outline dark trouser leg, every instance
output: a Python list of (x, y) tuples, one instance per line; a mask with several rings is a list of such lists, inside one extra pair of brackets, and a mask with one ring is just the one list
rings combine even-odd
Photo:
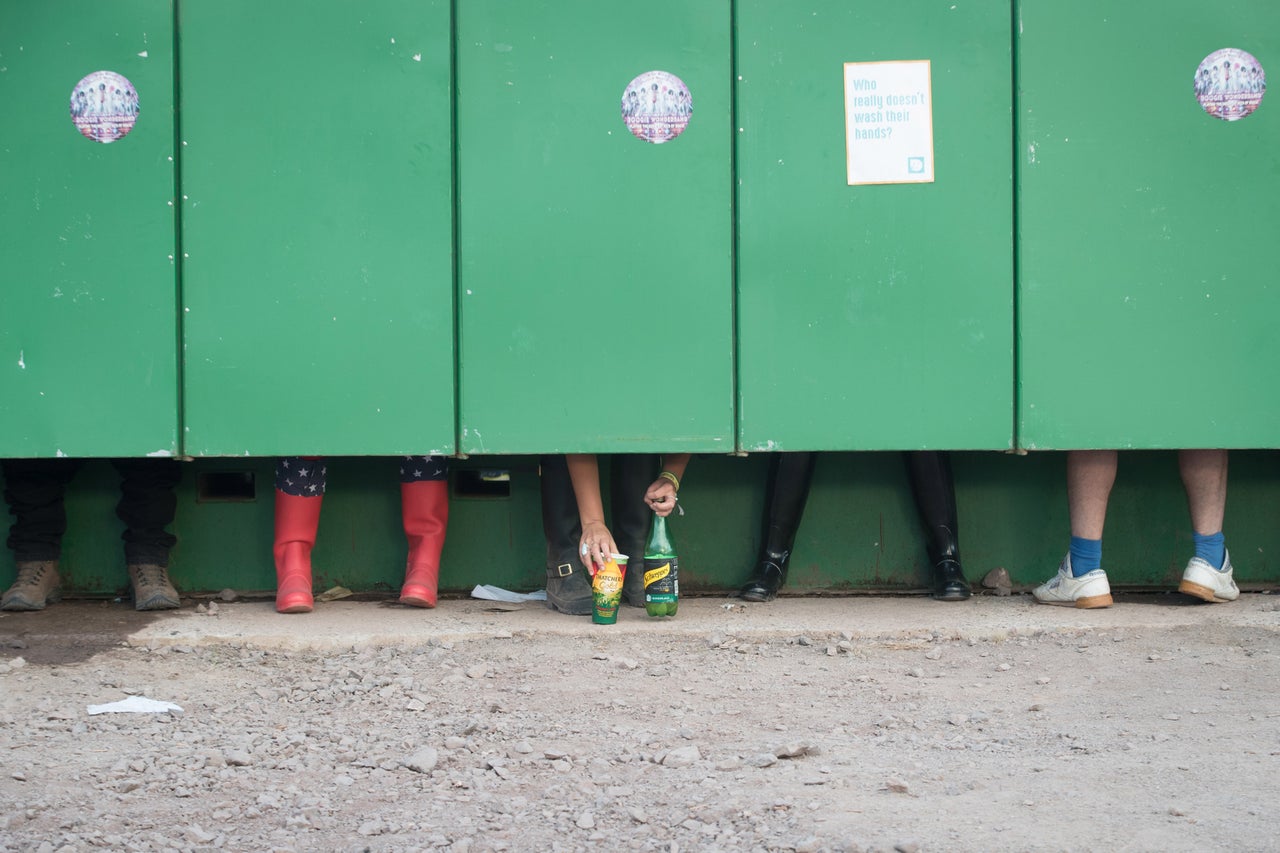
[(117, 506), (117, 516), (127, 525), (122, 537), (128, 565), (146, 564), (166, 567), (176, 538), (165, 529), (173, 522), (176, 508), (176, 488), (182, 477), (181, 464), (172, 458), (124, 458), (111, 461), (122, 478), (120, 500)]
[(581, 527), (577, 504), (565, 457), (561, 455), (547, 455), (540, 458), (541, 475), (540, 480), (542, 518), (547, 548), (547, 607), (572, 615), (590, 615), (592, 611), (591, 583), (578, 551), (581, 537)]
[(792, 547), (806, 505), (816, 461), (816, 453), (776, 453), (771, 460), (764, 517), (762, 541), (759, 557), (750, 577), (739, 593), (741, 598), (750, 601), (767, 601), (772, 599), (785, 581)]
[(935, 599), (951, 601), (967, 599), (971, 594), (961, 567), (958, 540), (958, 526), (954, 484), (948, 453), (936, 451), (912, 451), (904, 454), (919, 516), (927, 538), (927, 549), (932, 570), (932, 594)]
[(65, 489), (79, 468), (79, 460), (55, 458), (51, 459), (9, 459), (2, 462), (5, 481), (5, 499), (14, 518), (7, 542), (17, 562), (54, 561), (60, 559), (61, 541), (67, 527), (64, 503)]
[(17, 572), (14, 582), (0, 599), (0, 609), (7, 611), (34, 611), (58, 600), (60, 581), (58, 565), (62, 537), (66, 529), (64, 501), (65, 489), (80, 465), (77, 461), (62, 458), (5, 460), (3, 466), (6, 484), (5, 497), (14, 520), (7, 544), (13, 550)]
[(629, 556), (629, 561), (624, 583), (623, 597), (626, 604), (636, 607), (644, 607), (643, 556), (651, 521), (652, 513), (644, 501), (644, 494), (659, 474), (659, 456), (652, 454), (614, 454), (611, 458), (611, 531), (620, 552)]

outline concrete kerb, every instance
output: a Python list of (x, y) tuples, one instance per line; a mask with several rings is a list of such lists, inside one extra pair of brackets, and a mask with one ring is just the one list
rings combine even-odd
[(579, 636), (585, 643), (662, 635), (737, 642), (807, 637), (816, 643), (844, 639), (862, 643), (929, 642), (937, 639), (991, 641), (1050, 633), (1122, 632), (1126, 634), (1207, 625), (1280, 630), (1280, 596), (1257, 594), (1226, 605), (1194, 604), (1180, 595), (1123, 595), (1112, 608), (1088, 611), (1038, 605), (1029, 596), (979, 597), (960, 603), (942, 603), (918, 597), (789, 598), (767, 604), (746, 604), (735, 599), (701, 598), (683, 600), (677, 618), (651, 619), (639, 608), (624, 608), (616, 625), (594, 625), (588, 617), (569, 617), (533, 603), (499, 611), (491, 601), (448, 599), (432, 610), (413, 609), (382, 602), (342, 601), (319, 603), (312, 614), (278, 615), (269, 601), (220, 603), (212, 615), (187, 608), (160, 616), (125, 637), (126, 644), (137, 647), (234, 645), (277, 650), (346, 650), (388, 646), (411, 647), (471, 639), (507, 639), (536, 642), (539, 636)]

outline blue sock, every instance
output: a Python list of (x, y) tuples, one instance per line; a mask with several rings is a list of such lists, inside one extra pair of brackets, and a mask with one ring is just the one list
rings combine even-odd
[(1102, 539), (1088, 539), (1072, 535), (1069, 548), (1073, 576), (1078, 577), (1101, 567)]
[(1201, 558), (1217, 569), (1221, 570), (1225, 561), (1226, 550), (1224, 533), (1220, 531), (1211, 535), (1201, 535), (1193, 531), (1193, 539), (1195, 550), (1195, 556)]

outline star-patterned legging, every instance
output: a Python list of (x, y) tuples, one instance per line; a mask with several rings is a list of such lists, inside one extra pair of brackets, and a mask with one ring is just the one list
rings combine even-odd
[[(325, 493), (327, 468), (322, 457), (287, 456), (278, 458), (276, 469), (276, 488), (288, 495), (304, 497), (319, 497)], [(404, 456), (400, 466), (400, 482), (407, 483), (447, 479), (447, 463), (444, 456)]]

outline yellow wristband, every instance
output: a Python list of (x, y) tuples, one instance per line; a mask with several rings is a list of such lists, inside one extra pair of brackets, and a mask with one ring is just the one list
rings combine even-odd
[(658, 478), (663, 479), (668, 479), (674, 486), (676, 491), (678, 492), (680, 487), (680, 482), (677, 476), (673, 473), (669, 471), (662, 471)]

